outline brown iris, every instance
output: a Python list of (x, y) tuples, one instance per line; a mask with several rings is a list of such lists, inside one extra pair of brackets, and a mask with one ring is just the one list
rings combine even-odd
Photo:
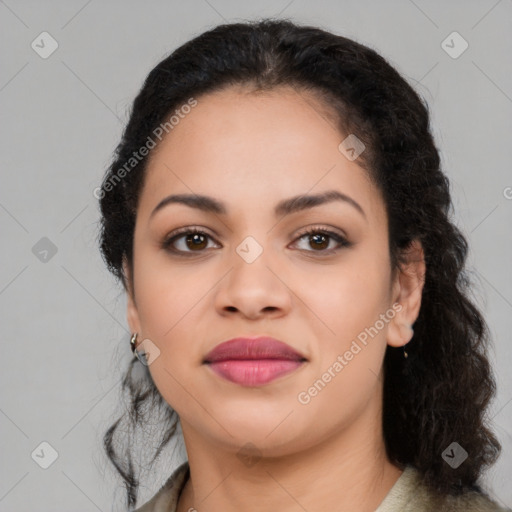
[[(327, 247), (328, 243), (327, 236), (323, 234), (312, 234), (314, 235), (310, 235), (310, 243), (312, 239), (316, 245), (315, 249), (316, 248), (319, 249), (323, 249)], [(323, 245), (322, 246), (318, 245), (318, 243), (322, 243)]]
[[(207, 244), (207, 240), (204, 234), (194, 233), (186, 237), (186, 242), (189, 249), (191, 248), (204, 249)], [(188, 246), (189, 242), (193, 245), (192, 246)], [(204, 246), (200, 244), (205, 244)]]

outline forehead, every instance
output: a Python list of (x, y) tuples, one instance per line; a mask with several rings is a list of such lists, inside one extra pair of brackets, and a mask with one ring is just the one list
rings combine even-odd
[(367, 210), (375, 206), (375, 195), (379, 195), (364, 169), (359, 166), (357, 160), (351, 161), (338, 149), (345, 136), (338, 128), (333, 114), (315, 95), (287, 87), (255, 93), (241, 87), (231, 88), (197, 97), (197, 105), (179, 120), (153, 151), (147, 166), (145, 184), (140, 203), (141, 214), (149, 215), (150, 211), (166, 194), (193, 193), (222, 197), (225, 202), (265, 205), (272, 207), (282, 198), (335, 188), (345, 194), (358, 197), (358, 203), (367, 203)]
[[(175, 124), (164, 139), (153, 152), (152, 158), (157, 158), (160, 152), (173, 151), (168, 147), (184, 144), (196, 144), (201, 151), (206, 151), (219, 144), (231, 145), (231, 153), (238, 148), (245, 150), (262, 142), (268, 142), (278, 135), (274, 144), (265, 148), (265, 156), (276, 156), (275, 153), (269, 154), (269, 150), (283, 148), (293, 143), (313, 145), (318, 138), (325, 139), (328, 132), (336, 150), (340, 135), (333, 113), (314, 93), (285, 86), (266, 91), (254, 91), (242, 86), (232, 86), (196, 98), (197, 105), (179, 119), (174, 115)], [(330, 142), (326, 139), (324, 147)]]

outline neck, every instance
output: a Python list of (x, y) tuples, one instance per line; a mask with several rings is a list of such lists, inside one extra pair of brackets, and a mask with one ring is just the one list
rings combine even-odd
[[(305, 450), (280, 457), (263, 457), (254, 463), (244, 464), (237, 456), (237, 452), (216, 449), (212, 441), (206, 441), (188, 425), (182, 425), (190, 467), (190, 477), (180, 497), (177, 512), (185, 512), (192, 509), (202, 512), (231, 512), (243, 510), (249, 512), (261, 512), (273, 509), (288, 512), (300, 510), (329, 510), (357, 512), (374, 512), (397, 480), (402, 472), (387, 459), (382, 435), (380, 415), (369, 418), (363, 413), (356, 422)], [(366, 414), (372, 414), (370, 407)]]

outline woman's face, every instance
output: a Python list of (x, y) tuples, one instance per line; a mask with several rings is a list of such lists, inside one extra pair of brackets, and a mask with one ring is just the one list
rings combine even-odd
[[(185, 437), (207, 439), (210, 446), (236, 451), (249, 442), (277, 456), (316, 444), (366, 418), (378, 424), (380, 417), (383, 357), (387, 343), (399, 346), (408, 341), (398, 327), (412, 310), (399, 304), (401, 284), (391, 276), (385, 207), (380, 194), (357, 163), (338, 148), (344, 139), (314, 97), (285, 88), (258, 95), (232, 88), (197, 98), (197, 105), (179, 119), (152, 156), (140, 199), (135, 228), (133, 271), (135, 302), (129, 296), (128, 323), (150, 353), (150, 373), (163, 398), (178, 412)], [(202, 360), (216, 345), (234, 337), (265, 335), (285, 342), (307, 359), (296, 369), (262, 385), (240, 385), (218, 375)], [(173, 201), (155, 210), (161, 201), (172, 195), (206, 196), (223, 206), (224, 212), (212, 212)], [(292, 198), (319, 195), (333, 191), (348, 199), (335, 199), (292, 211), (275, 207)], [(180, 228), (197, 229), (205, 234), (195, 241), (183, 234), (166, 248), (163, 243)], [(313, 236), (303, 233), (313, 227)], [(349, 245), (338, 242), (337, 235)]]

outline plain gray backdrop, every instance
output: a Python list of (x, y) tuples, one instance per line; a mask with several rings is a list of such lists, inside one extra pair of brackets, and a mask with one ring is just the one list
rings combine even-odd
[[(98, 186), (120, 136), (132, 101), (150, 70), (173, 49), (194, 36), (220, 23), (275, 16), (319, 26), (371, 46), (389, 60), (429, 103), (436, 142), (441, 153), (443, 169), (450, 177), (457, 224), (467, 237), (471, 250), (467, 264), (475, 283), (475, 298), (487, 317), (494, 343), (491, 355), (499, 390), (491, 411), (492, 423), (504, 450), (483, 481), (488, 491), (505, 506), (512, 507), (512, 413), (511, 331), (512, 327), (512, 184), (511, 161), (512, 77), (510, 68), (512, 49), (512, 0), (449, 1), (273, 0), (250, 1), (220, 0), (164, 1), (26, 1), (0, 0), (0, 30), (2, 63), (0, 71), (1, 151), (0, 225), (1, 229), (0, 296), (2, 357), (0, 414), (1, 448), (0, 511), (93, 511), (123, 510), (124, 490), (102, 451), (102, 435), (115, 417), (122, 368), (131, 357), (124, 293), (104, 267), (97, 244), (99, 212), (93, 190)], [(186, 454), (182, 446), (171, 447), (158, 463), (156, 473), (141, 493), (141, 502), (152, 496)]]

